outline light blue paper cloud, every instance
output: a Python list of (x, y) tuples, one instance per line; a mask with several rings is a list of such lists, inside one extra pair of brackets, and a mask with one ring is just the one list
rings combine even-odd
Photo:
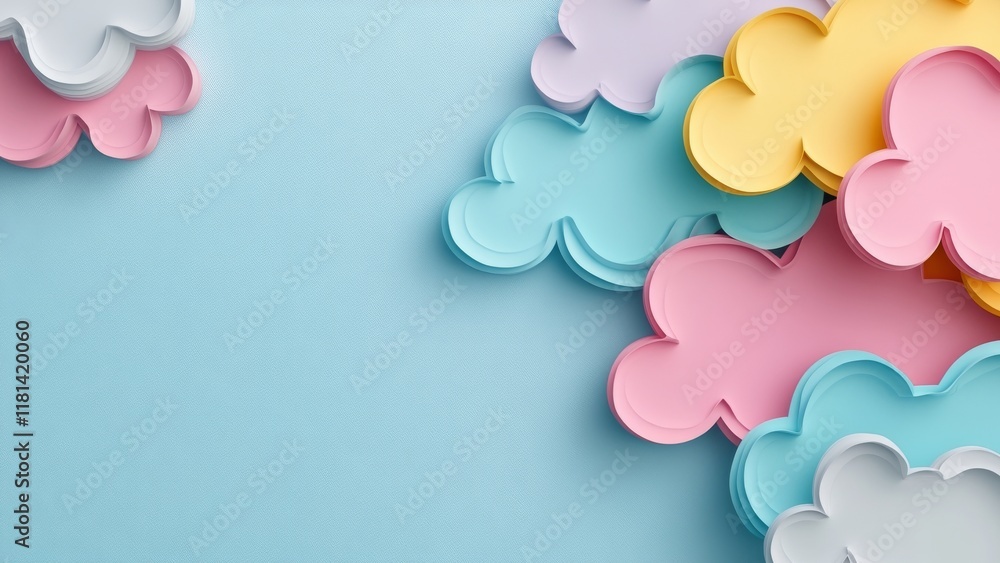
[(737, 513), (750, 530), (763, 537), (778, 515), (787, 509), (812, 502), (814, 477), (821, 458), (838, 439), (851, 434), (871, 434), (883, 436), (896, 443), (914, 466), (931, 466), (942, 453), (970, 445), (1000, 451), (1000, 407), (1000, 342), (992, 342), (975, 348), (957, 360), (936, 386), (913, 386), (907, 377), (886, 361), (874, 355), (858, 352), (840, 352), (821, 360), (804, 376), (793, 398), (789, 417), (769, 421), (751, 431), (738, 448), (731, 475), (732, 494)]
[(443, 216), (444, 236), (455, 254), (471, 266), (492, 273), (520, 273), (539, 263), (557, 246), (574, 271), (595, 285), (615, 290), (631, 290), (642, 286), (649, 265), (667, 248), (691, 236), (723, 230), (735, 238), (765, 249), (780, 248), (800, 238), (816, 220), (823, 200), (822, 192), (802, 178), (776, 193), (753, 197), (728, 195), (705, 182), (689, 162), (684, 143), (684, 122), (689, 104), (702, 88), (722, 77), (722, 62), (716, 57), (697, 57), (680, 64), (662, 80), (654, 110), (645, 116), (626, 113), (598, 99), (582, 124), (563, 114), (541, 107), (525, 107), (513, 113), (495, 134), (486, 152), (485, 167), (490, 175), (465, 184), (451, 197)]

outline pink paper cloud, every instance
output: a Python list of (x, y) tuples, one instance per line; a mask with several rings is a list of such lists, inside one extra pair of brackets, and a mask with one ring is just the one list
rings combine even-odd
[(96, 99), (83, 101), (65, 99), (50, 91), (35, 77), (11, 41), (1, 41), (0, 46), (0, 143), (0, 158), (22, 167), (39, 168), (56, 164), (73, 150), (82, 132), (86, 134), (99, 152), (117, 159), (136, 159), (149, 155), (159, 140), (162, 127), (161, 116), (187, 113), (196, 105), (201, 93), (201, 81), (195, 63), (178, 47), (157, 51), (138, 51), (131, 67), (121, 82), (106, 95)]
[(970, 47), (936, 49), (915, 58), (898, 73), (887, 92), (883, 114), (885, 137), (889, 148), (864, 157), (846, 176), (840, 191), (839, 204), (844, 234), (858, 253), (874, 264), (893, 269), (913, 268), (926, 262), (941, 242), (948, 256), (964, 274), (981, 280), (1000, 281), (1000, 234), (997, 223), (1000, 200), (995, 167), (1000, 127), (1000, 61), (988, 53)]
[(654, 264), (645, 287), (646, 312), (656, 335), (637, 341), (623, 351), (611, 371), (608, 388), (610, 405), (619, 421), (634, 434), (657, 443), (680, 443), (695, 439), (717, 423), (736, 442), (761, 422), (787, 415), (794, 391), (803, 374), (818, 360), (838, 350), (861, 350), (882, 356), (910, 374), (916, 384), (935, 384), (955, 359), (971, 348), (1000, 337), (1000, 320), (974, 305), (961, 284), (951, 280), (925, 280), (920, 270), (894, 271), (873, 267), (857, 256), (845, 242), (839, 230), (836, 207), (827, 204), (813, 229), (781, 258), (717, 234), (690, 239), (670, 249)]

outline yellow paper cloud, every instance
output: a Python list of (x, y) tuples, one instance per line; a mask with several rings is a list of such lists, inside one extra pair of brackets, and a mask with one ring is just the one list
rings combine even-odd
[(726, 77), (710, 85), (695, 100), (688, 113), (685, 134), (689, 156), (700, 173), (715, 186), (731, 193), (757, 195), (780, 189), (801, 173), (835, 196), (843, 177), (861, 157), (886, 147), (882, 132), (883, 97), (891, 81), (904, 64), (925, 51), (943, 46), (969, 45), (1000, 55), (1000, 0), (840, 0), (823, 21), (802, 10), (790, 8), (773, 10), (750, 21), (731, 41), (725, 60)]
[(963, 274), (962, 278), (965, 286), (973, 300), (981, 307), (994, 315), (1000, 316), (1000, 283), (983, 281), (969, 277)]

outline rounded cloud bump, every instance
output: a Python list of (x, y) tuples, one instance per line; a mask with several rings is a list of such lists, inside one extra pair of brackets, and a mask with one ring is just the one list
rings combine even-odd
[(912, 463), (929, 466), (942, 452), (973, 445), (1000, 452), (1000, 436), (996, 431), (1000, 418), (994, 399), (1000, 392), (1000, 342), (991, 342), (974, 348), (957, 359), (937, 385), (915, 386), (905, 374), (884, 359), (868, 353), (840, 352), (820, 360), (803, 377), (792, 400), (789, 416), (764, 423), (751, 431), (738, 448), (731, 475), (733, 499), (738, 516), (751, 531), (763, 536), (783, 511), (812, 501), (812, 481), (821, 463), (822, 455), (840, 438), (853, 434), (872, 434), (884, 436), (898, 445)]
[(727, 76), (704, 90), (691, 106), (686, 134), (692, 160), (705, 178), (724, 191), (753, 195), (779, 190), (802, 172), (834, 196), (848, 170), (864, 156), (885, 147), (882, 131), (882, 105), (885, 92), (897, 71), (915, 57), (931, 49), (952, 45), (969, 45), (1000, 54), (1000, 34), (996, 33), (996, 22), (1000, 20), (1000, 3), (991, 1), (947, 0), (841, 0), (824, 20), (799, 9), (776, 10), (757, 17), (742, 28), (727, 52)]
[(107, 93), (124, 77), (131, 65), (137, 50), (159, 50), (173, 45), (187, 32), (194, 20), (195, 0), (4, 0), (0, 5), (0, 38), (12, 39), (36, 76), (50, 89), (64, 97), (75, 99), (92, 99)]
[(522, 273), (542, 261), (557, 245), (572, 268), (590, 283), (613, 290), (630, 290), (642, 287), (648, 267), (663, 250), (695, 234), (713, 233), (720, 227), (735, 238), (763, 248), (780, 248), (800, 238), (815, 221), (822, 203), (822, 192), (803, 180), (779, 194), (762, 198), (733, 197), (712, 188), (691, 166), (683, 146), (683, 122), (687, 105), (697, 92), (722, 74), (720, 59), (701, 56), (675, 68), (661, 83), (656, 107), (647, 115), (630, 114), (599, 100), (581, 124), (569, 117), (544, 108), (525, 107), (511, 115), (496, 133), (486, 153), (485, 165), (489, 176), (472, 181), (457, 190), (442, 215), (445, 238), (456, 255), (473, 267), (492, 273)]
[(822, 17), (830, 9), (826, 0), (563, 0), (559, 13), (560, 33), (547, 37), (538, 45), (530, 68), (537, 89), (551, 106), (561, 111), (576, 112), (583, 110), (599, 95), (620, 109), (635, 113), (652, 111), (659, 82), (679, 62), (686, 58), (704, 54), (722, 56), (735, 32), (750, 19), (772, 8), (793, 5)]
[(140, 52), (124, 78), (109, 94), (99, 99), (83, 101), (65, 99), (48, 90), (36, 80), (13, 46), (8, 42), (0, 44), (0, 72), (5, 77), (0, 89), (0, 158), (23, 167), (39, 168), (56, 164), (73, 150), (81, 134), (86, 133), (98, 151), (113, 158), (134, 159), (148, 155), (155, 147), (161, 135), (163, 115), (177, 115), (191, 110), (198, 102), (201, 92), (200, 76), (192, 60), (182, 51), (175, 47), (159, 51)]
[(653, 266), (645, 287), (647, 316), (657, 336), (640, 339), (622, 352), (610, 372), (608, 398), (618, 420), (634, 434), (657, 443), (675, 443), (693, 440), (717, 423), (736, 442), (761, 422), (784, 416), (801, 377), (816, 359), (841, 350), (863, 350), (882, 356), (906, 371), (917, 384), (934, 384), (959, 355), (1000, 335), (1000, 319), (976, 307), (956, 280), (926, 280), (920, 270), (891, 271), (870, 267), (845, 243), (839, 228), (836, 205), (826, 204), (813, 228), (780, 257), (724, 237), (709, 236), (690, 239), (668, 250)]
[(782, 514), (768, 532), (765, 542), (765, 552), (768, 563), (796, 563), (816, 561), (837, 561), (895, 563), (939, 563), (949, 561), (968, 563), (993, 563), (1000, 552), (1000, 537), (995, 533), (1000, 526), (1000, 454), (981, 448), (961, 448), (942, 455), (931, 467), (912, 469), (904, 453), (896, 444), (881, 436), (860, 434), (846, 437), (834, 444), (824, 456), (814, 484), (814, 503), (793, 508)]
[(861, 254), (874, 263), (887, 268), (904, 269), (917, 267), (927, 261), (942, 242), (949, 259), (968, 277), (991, 282), (1000, 282), (1000, 240), (996, 235), (996, 195), (993, 153), (1000, 117), (1000, 60), (976, 48), (949, 48), (930, 51), (905, 65), (893, 82), (885, 101), (886, 138), (889, 148), (864, 157), (845, 178), (838, 202), (845, 234)]

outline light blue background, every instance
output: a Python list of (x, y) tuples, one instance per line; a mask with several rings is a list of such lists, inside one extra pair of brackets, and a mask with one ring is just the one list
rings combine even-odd
[[(733, 523), (727, 480), (734, 448), (717, 430), (689, 445), (670, 447), (648, 444), (623, 431), (609, 412), (605, 391), (608, 369), (623, 346), (650, 332), (637, 294), (629, 298), (590, 287), (555, 256), (528, 273), (508, 278), (474, 272), (450, 254), (440, 233), (440, 211), (455, 187), (483, 173), (483, 150), (495, 127), (519, 105), (541, 103), (530, 82), (529, 61), (537, 41), (556, 30), (556, 0), (529, 6), (524, 2), (411, 1), (349, 62), (340, 47), (388, 1), (246, 2), (220, 14), (221, 2), (200, 1), (197, 24), (183, 43), (205, 76), (201, 105), (185, 117), (167, 118), (161, 146), (147, 159), (132, 163), (85, 155), (77, 167), (31, 171), (0, 164), (0, 366), (7, 375), (0, 379), (0, 552), (14, 561), (192, 561), (190, 538), (242, 492), (253, 502), (199, 554), (207, 561), (425, 560), (524, 560), (521, 549), (574, 501), (584, 512), (536, 561), (761, 561), (761, 544)], [(30, 318), (37, 351), (73, 321), (82, 328), (33, 378), (31, 552), (13, 546), (13, 323)], [(284, 289), (286, 299), (243, 344), (230, 351), (222, 337), (275, 289)], [(437, 127), (446, 138), (397, 190), (388, 189), (385, 175)], [(578, 351), (562, 360), (555, 348), (609, 298), (619, 310)], [(395, 507), (447, 460), (458, 468), (416, 513), (400, 522)], [(351, 379), (403, 330), (411, 343), (371, 385), (357, 393)], [(234, 158), (243, 171), (199, 213), (185, 220), (180, 208)], [(70, 514), (62, 499), (117, 449), (125, 461)], [(340, 247), (296, 292), (281, 279), (329, 235)], [(248, 476), (278, 458), (284, 441), (297, 441), (305, 449), (263, 492), (247, 484)], [(297, 116), (253, 162), (239, 148), (283, 108)], [(120, 438), (150, 415), (161, 398), (179, 406), (134, 452)], [(410, 318), (455, 279), (467, 289), (424, 329)], [(483, 425), (492, 408), (510, 416), (468, 460), (453, 446)], [(580, 491), (625, 452), (639, 458), (604, 494)], [(122, 271), (135, 279), (99, 314), (78, 310)], [(495, 91), (458, 126), (448, 109), (475, 93), (480, 79), (496, 81)]]

